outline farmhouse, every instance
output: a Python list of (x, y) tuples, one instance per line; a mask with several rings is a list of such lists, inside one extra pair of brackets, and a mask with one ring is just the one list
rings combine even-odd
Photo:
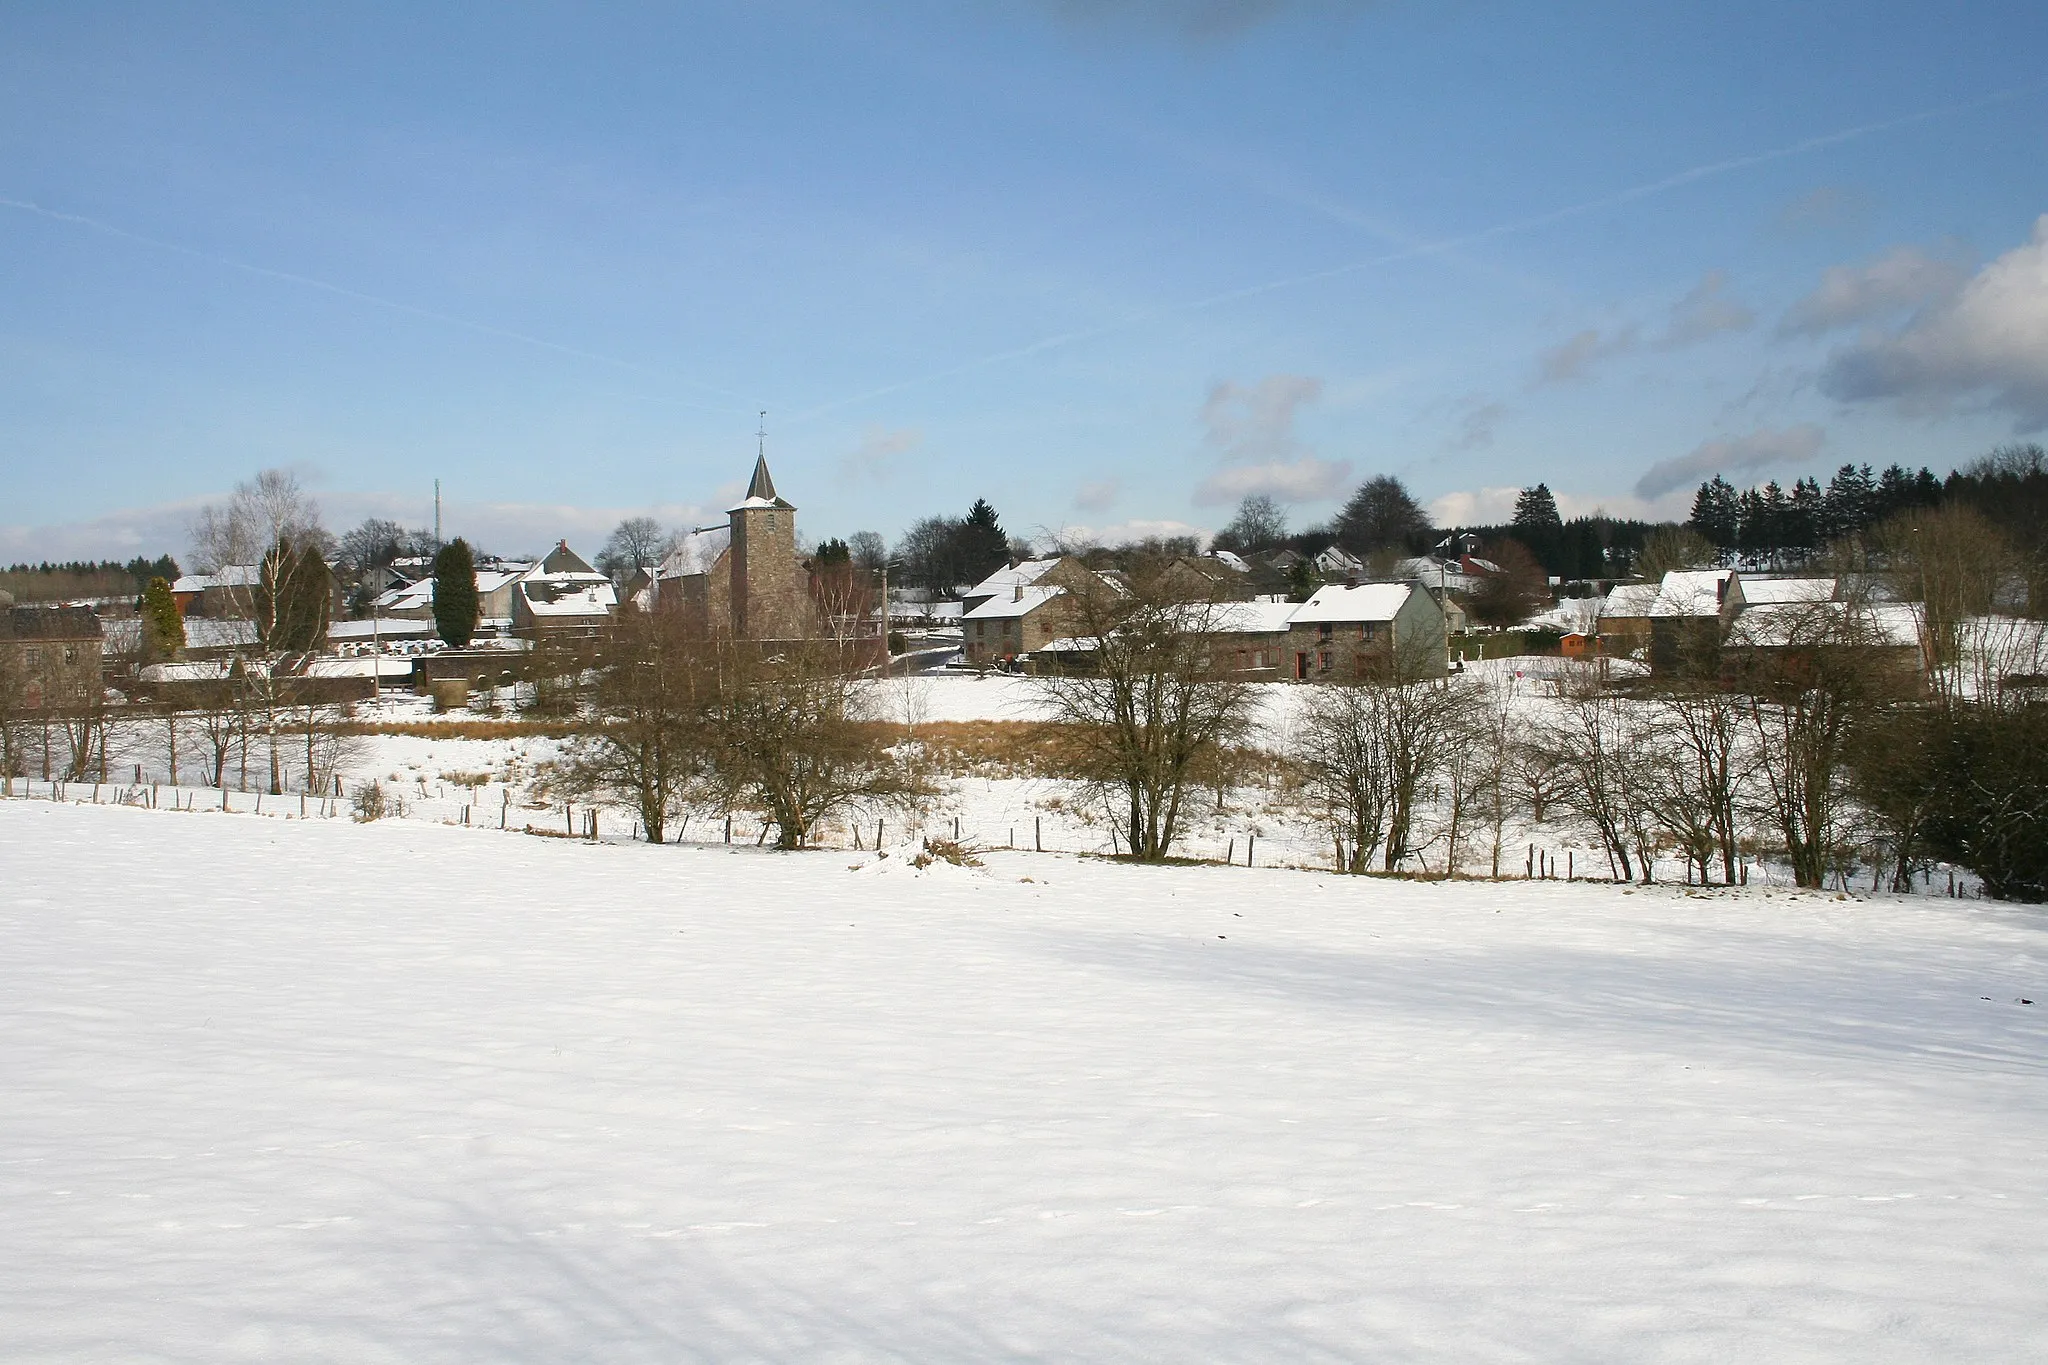
[(57, 711), (84, 706), (99, 695), (102, 685), (102, 647), (100, 619), (89, 607), (10, 606), (0, 609), (0, 692), (0, 710)]
[(1286, 647), (1291, 657), (1291, 676), (1298, 681), (1351, 681), (1399, 676), (1404, 679), (1442, 677), (1448, 672), (1445, 615), (1433, 596), (1415, 583), (1373, 583), (1356, 586), (1325, 585), (1290, 615)]

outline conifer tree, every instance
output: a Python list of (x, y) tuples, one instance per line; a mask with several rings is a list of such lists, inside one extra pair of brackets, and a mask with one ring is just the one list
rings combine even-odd
[(470, 643), (480, 618), (480, 608), (472, 550), (465, 540), (459, 537), (445, 544), (435, 557), (434, 566), (433, 612), (438, 635), (451, 647), (462, 648)]
[(1557, 530), (1562, 528), (1562, 520), (1553, 495), (1545, 483), (1539, 482), (1535, 487), (1523, 489), (1518, 496), (1512, 524), (1518, 531), (1537, 530)]
[(142, 632), (145, 657), (154, 660), (173, 660), (184, 647), (185, 639), (183, 618), (169, 582), (161, 575), (149, 578), (141, 605)]
[(255, 622), (260, 643), (269, 651), (297, 652), (316, 648), (323, 641), (330, 616), (330, 575), (316, 545), (308, 542), (303, 549), (295, 548), (288, 538), (281, 538), (262, 559), (255, 596)]
[(961, 524), (958, 534), (958, 550), (965, 579), (977, 582), (1008, 562), (1009, 547), (1008, 536), (1001, 527), (996, 510), (984, 499), (977, 499)]
[(1735, 489), (1719, 474), (1700, 487), (1687, 525), (1718, 547), (1726, 550), (1736, 545), (1740, 527), (1739, 501)]

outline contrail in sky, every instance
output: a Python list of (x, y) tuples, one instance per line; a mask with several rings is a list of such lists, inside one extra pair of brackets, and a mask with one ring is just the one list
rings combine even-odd
[[(518, 331), (447, 314), (299, 274), (245, 262), (142, 234), (87, 216), (52, 209), (33, 202), (0, 196), (0, 206), (87, 229), (244, 273), (319, 290), (370, 305), (616, 368), (662, 383), (668, 383), (673, 378), (633, 362), (559, 343)], [(683, 382), (721, 397), (738, 398), (731, 392), (685, 377)], [(707, 411), (725, 411), (671, 398), (655, 399)]]
[(1803, 155), (1877, 134), (1963, 113), (2033, 93), (2044, 87), (2041, 83), (2007, 89), (1975, 100), (1813, 136), (1785, 146), (1708, 163), (1572, 205), (1411, 246), (1342, 265), (1243, 286), (1193, 300), (1146, 309), (1092, 328), (1076, 329), (809, 409), (788, 420), (799, 421), (905, 389), (1109, 334), (1167, 316), (1194, 311), (1450, 251), (1484, 241), (1527, 232), (1590, 213), (1647, 198), (1687, 185), (1756, 166)]

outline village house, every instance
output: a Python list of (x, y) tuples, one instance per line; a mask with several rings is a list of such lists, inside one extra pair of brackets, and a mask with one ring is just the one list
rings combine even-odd
[(1077, 619), (1076, 600), (1066, 587), (1045, 583), (1013, 584), (1007, 596), (988, 597), (962, 615), (964, 653), (967, 664), (978, 669), (999, 666), (1070, 635)]
[(1289, 677), (1291, 620), (1299, 604), (1271, 598), (1222, 603), (1209, 610), (1210, 670), (1215, 673), (1252, 681), (1271, 681)]
[(1432, 595), (1416, 584), (1405, 582), (1323, 586), (1291, 613), (1286, 646), (1291, 677), (1298, 681), (1356, 681), (1397, 677), (1407, 680), (1444, 676), (1449, 671), (1444, 613)]
[(54, 712), (80, 708), (99, 697), (102, 689), (102, 628), (97, 614), (85, 607), (10, 606), (0, 609), (0, 687), (7, 688), (7, 710)]
[[(211, 573), (182, 575), (171, 584), (172, 594), (183, 616), (216, 619), (248, 618), (253, 615), (262, 577), (261, 564), (226, 565)], [(322, 563), (330, 596), (329, 616), (334, 619), (345, 614), (344, 592), (332, 565)]]
[(1074, 591), (1082, 590), (1098, 576), (1077, 559), (1052, 556), (1026, 560), (997, 569), (961, 596), (961, 613), (963, 617), (985, 603), (1011, 595), (1015, 588), (1034, 586), (1061, 587)]

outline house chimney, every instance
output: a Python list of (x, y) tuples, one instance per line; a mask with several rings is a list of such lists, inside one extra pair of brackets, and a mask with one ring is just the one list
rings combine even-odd
[(1013, 602), (1021, 602), (1023, 594), (1023, 587), (1021, 584), (1013, 585)]

